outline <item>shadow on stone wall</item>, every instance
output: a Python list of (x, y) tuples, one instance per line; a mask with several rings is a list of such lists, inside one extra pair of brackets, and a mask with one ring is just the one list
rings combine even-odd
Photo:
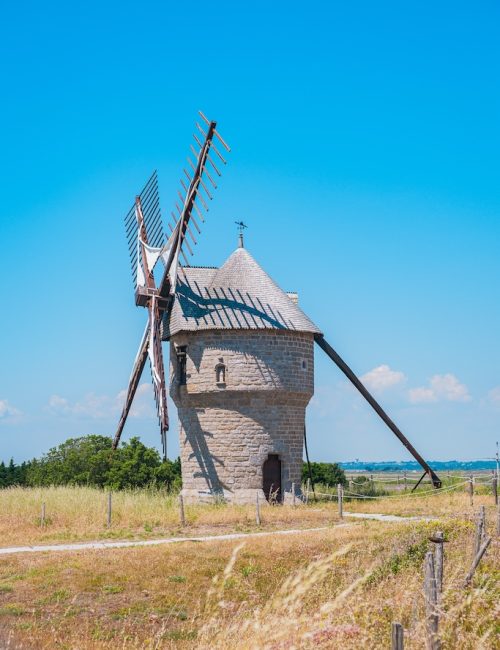
[(211, 494), (223, 496), (224, 489), (228, 489), (226, 485), (221, 481), (217, 471), (216, 465), (224, 467), (224, 463), (221, 459), (211, 453), (206, 441), (206, 437), (213, 437), (213, 434), (202, 429), (198, 416), (194, 410), (190, 410), (189, 416), (179, 413), (179, 417), (186, 439), (192, 450), (189, 456), (189, 460), (195, 458), (200, 471), (194, 472), (194, 479), (202, 478)]
[[(239, 441), (248, 443), (248, 466), (261, 469), (270, 452), (278, 454), (283, 464), (283, 489), (287, 489), (292, 481), (300, 484), (300, 478), (302, 466), (302, 453), (289, 454), (294, 446), (299, 445), (302, 452), (303, 436), (303, 425), (305, 414), (305, 404), (291, 406), (283, 404), (279, 407), (264, 396), (258, 397), (259, 406), (249, 404), (230, 410), (242, 419), (233, 434)], [(178, 414), (183, 433), (190, 448), (189, 459), (192, 463), (194, 458), (198, 467), (193, 474), (194, 479), (202, 479), (205, 485), (202, 489), (195, 484), (194, 489), (206, 490), (215, 496), (223, 497), (225, 491), (231, 491), (235, 489), (248, 488), (248, 485), (233, 484), (230, 486), (220, 477), (221, 469), (225, 468), (224, 460), (214, 454), (209, 447), (209, 441), (215, 437), (212, 432), (203, 429), (196, 410), (192, 408)], [(294, 410), (297, 426), (287, 431), (280, 424), (280, 420), (290, 416), (290, 410)], [(269, 428), (270, 416), (274, 419), (276, 426)], [(252, 439), (261, 439), (252, 449)], [(249, 433), (243, 433), (246, 427), (253, 430)], [(262, 487), (262, 476), (257, 487)], [(256, 424), (255, 428), (249, 426), (252, 422)], [(231, 443), (230, 438), (227, 442), (228, 448)]]

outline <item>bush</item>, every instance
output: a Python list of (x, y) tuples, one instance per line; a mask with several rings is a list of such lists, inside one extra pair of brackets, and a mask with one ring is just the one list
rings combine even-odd
[[(347, 480), (343, 469), (336, 463), (311, 462), (311, 471), (313, 484), (320, 484), (333, 486), (338, 484), (347, 485)], [(304, 461), (302, 469), (302, 481), (305, 483), (309, 477), (309, 471), (307, 463)]]

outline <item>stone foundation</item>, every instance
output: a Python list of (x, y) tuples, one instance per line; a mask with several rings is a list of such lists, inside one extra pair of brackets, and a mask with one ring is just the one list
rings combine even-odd
[[(260, 505), (267, 505), (267, 499), (262, 489), (237, 489), (233, 491), (224, 490), (221, 494), (217, 495), (212, 494), (207, 490), (203, 491), (183, 488), (181, 492), (185, 503), (215, 503), (219, 501), (237, 504), (237, 505), (256, 504), (258, 492)], [(295, 503), (291, 491), (284, 493), (282, 503), (289, 505), (295, 504), (296, 506), (303, 505), (305, 498), (299, 486), (296, 490)]]

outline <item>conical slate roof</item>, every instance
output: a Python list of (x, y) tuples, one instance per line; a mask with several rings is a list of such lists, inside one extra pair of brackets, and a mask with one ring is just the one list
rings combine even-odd
[(267, 274), (257, 263), (244, 247), (234, 251), (221, 268), (199, 267), (183, 267), (178, 274), (175, 299), (172, 310), (164, 319), (162, 336), (164, 340), (179, 332), (186, 331), (230, 329), (288, 329), (302, 332), (321, 333), (319, 329), (294, 302)]

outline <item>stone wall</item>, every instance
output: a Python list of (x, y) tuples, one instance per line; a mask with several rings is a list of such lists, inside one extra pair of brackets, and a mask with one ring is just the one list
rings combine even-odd
[[(255, 501), (255, 492), (262, 489), (262, 466), (269, 453), (278, 454), (282, 463), (282, 491), (289, 494), (294, 482), (299, 493), (302, 462), (305, 408), (313, 393), (314, 362), (313, 355), (313, 335), (285, 330), (234, 331), (220, 330), (176, 334), (171, 342), (171, 395), (178, 409), (180, 426), (180, 441), (184, 496), (191, 501), (219, 495), (238, 502)], [(186, 385), (179, 386), (177, 346), (186, 346)]]

